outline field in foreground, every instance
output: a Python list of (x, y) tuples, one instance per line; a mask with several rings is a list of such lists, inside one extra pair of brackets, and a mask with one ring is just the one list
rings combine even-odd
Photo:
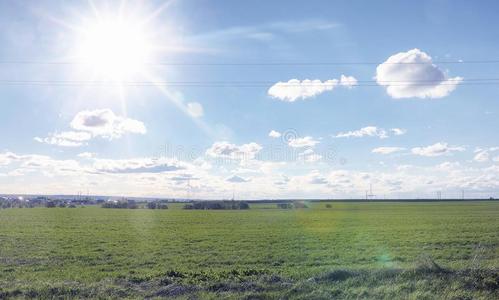
[(209, 298), (330, 298), (499, 299), (499, 202), (435, 202), (431, 203), (332, 203), (332, 208), (326, 208), (324, 203), (313, 203), (309, 209), (289, 210), (270, 209), (266, 206), (253, 205), (248, 211), (186, 211), (173, 206), (168, 210), (124, 210), (93, 207), (71, 209), (57, 208), (12, 209), (0, 210), (0, 297), (86, 297), (139, 298), (152, 297)]

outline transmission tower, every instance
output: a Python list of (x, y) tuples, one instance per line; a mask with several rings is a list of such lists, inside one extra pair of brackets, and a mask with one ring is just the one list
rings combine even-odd
[(370, 185), (369, 191), (366, 191), (366, 200), (371, 200), (375, 198), (375, 194), (374, 196), (372, 188), (372, 182)]

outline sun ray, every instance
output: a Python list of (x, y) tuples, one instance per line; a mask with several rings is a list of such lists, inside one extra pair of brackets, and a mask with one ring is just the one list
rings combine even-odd
[(167, 8), (175, 2), (177, 1), (175, 0), (169, 0), (167, 1), (166, 1), (162, 4), (154, 11), (143, 19), (141, 25), (144, 25), (155, 19), (158, 16)]
[(158, 83), (163, 81), (160, 77), (152, 74), (149, 69), (159, 66), (154, 63), (156, 56), (164, 53), (205, 52), (205, 49), (186, 47), (180, 44), (176, 44), (175, 32), (161, 29), (168, 32), (168, 44), (158, 44), (155, 36), (157, 32), (157, 26), (152, 26), (152, 22), (177, 0), (170, 0), (162, 2), (152, 12), (144, 14), (141, 6), (130, 10), (128, 0), (121, 0), (118, 7), (114, 10), (93, 0), (88, 0), (88, 15), (82, 15), (78, 11), (75, 23), (65, 21), (46, 13), (38, 13), (58, 25), (75, 33), (74, 38), (74, 48), (68, 56), (77, 68), (75, 72), (77, 77), (89, 78), (93, 81), (106, 83), (112, 82), (117, 91), (121, 109), (123, 115), (127, 115), (127, 89), (126, 82), (142, 78), (153, 85), (184, 114), (188, 116), (197, 127), (210, 137), (216, 138), (215, 132), (201, 119), (192, 115), (189, 111), (186, 103), (167, 87)]
[(166, 96), (169, 101), (170, 101), (179, 109), (193, 121), (198, 127), (200, 129), (206, 134), (212, 138), (216, 137), (215, 133), (205, 122), (198, 118), (192, 116), (189, 112), (184, 102), (175, 94), (168, 90), (166, 86), (159, 84), (162, 80), (156, 78), (150, 74), (144, 73), (144, 75), (147, 79), (149, 81), (164, 95)]
[(101, 15), (100, 12), (93, 1), (94, 0), (88, 0), (89, 5), (91, 8), (94, 14), (97, 19), (101, 19)]

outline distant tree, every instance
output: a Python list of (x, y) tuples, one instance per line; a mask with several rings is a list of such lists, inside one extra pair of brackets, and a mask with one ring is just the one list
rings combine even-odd
[(239, 209), (249, 209), (250, 207), (248, 203), (246, 202), (239, 202)]
[(168, 205), (164, 203), (158, 203), (157, 205), (157, 209), (168, 209)]
[(332, 205), (330, 204), (326, 204), (325, 207), (328, 208), (332, 208)]
[(293, 205), (295, 209), (299, 209), (308, 208), (308, 207), (305, 203), (300, 201), (297, 201), (293, 203)]
[(154, 209), (159, 208), (156, 206), (158, 206), (156, 202), (147, 202), (147, 205), (146, 205), (148, 209)]
[(277, 203), (277, 208), (282, 209), (291, 209), (293, 207), (292, 204), (288, 203)]
[(137, 209), (138, 207), (137, 203), (133, 200), (128, 200), (127, 204), (126, 202), (126, 207), (124, 208), (133, 209)]
[(52, 208), (56, 207), (56, 203), (52, 201), (47, 201), (45, 204), (46, 207), (48, 208)]
[(237, 201), (196, 201), (198, 202), (189, 203), (185, 205), (184, 204), (184, 209), (207, 210), (231, 210), (248, 209), (250, 208), (248, 203), (247, 202)]
[(58, 205), (58, 207), (63, 208), (67, 207), (66, 206), (66, 203), (64, 202), (60, 202)]

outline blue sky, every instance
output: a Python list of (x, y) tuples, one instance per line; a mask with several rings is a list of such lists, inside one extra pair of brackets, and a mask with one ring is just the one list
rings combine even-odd
[[(237, 198), (362, 197), (371, 184), (378, 197), (431, 197), (439, 191), (448, 196), (492, 196), (499, 195), (499, 144), (497, 140), (498, 84), (472, 84), (475, 79), (497, 79), (497, 63), (467, 63), (498, 59), (499, 42), (495, 38), (499, 5), (494, 1), (483, 1), (478, 5), (469, 1), (373, 1), (169, 1), (94, 1), (4, 1), (0, 3), (0, 137), (0, 193), (73, 194), (88, 190), (91, 194), (213, 198), (230, 198), (235, 189)], [(305, 62), (352, 62), (356, 64), (298, 64)]]

